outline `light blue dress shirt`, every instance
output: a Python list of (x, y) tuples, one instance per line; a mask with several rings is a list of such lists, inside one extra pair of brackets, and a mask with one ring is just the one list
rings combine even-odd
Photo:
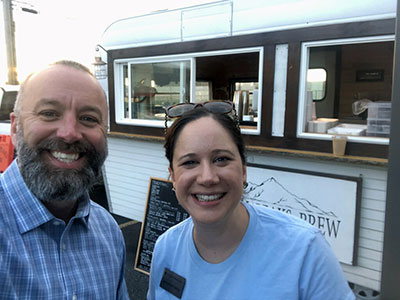
[(0, 178), (0, 299), (129, 299), (124, 276), (125, 254), (125, 248), (123, 236), (115, 221), (106, 210), (89, 199), (88, 193), (79, 200), (76, 215), (66, 224), (61, 220), (54, 217), (46, 208), (27, 188), (15, 160)]

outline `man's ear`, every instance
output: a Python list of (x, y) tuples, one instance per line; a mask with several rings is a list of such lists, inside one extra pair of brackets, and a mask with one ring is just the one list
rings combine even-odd
[(16, 147), (17, 141), (17, 127), (18, 119), (15, 113), (13, 112), (11, 112), (10, 115), (11, 126), (10, 131), (11, 139), (14, 146), (15, 147)]

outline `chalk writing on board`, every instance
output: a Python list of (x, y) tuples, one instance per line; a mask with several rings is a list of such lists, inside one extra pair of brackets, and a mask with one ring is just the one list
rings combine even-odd
[(150, 270), (153, 249), (157, 238), (168, 229), (182, 221), (190, 215), (180, 206), (172, 189), (172, 182), (162, 179), (150, 178), (150, 182), (149, 187), (145, 212), (144, 219), (142, 226), (136, 259), (135, 268), (138, 270), (148, 274)]

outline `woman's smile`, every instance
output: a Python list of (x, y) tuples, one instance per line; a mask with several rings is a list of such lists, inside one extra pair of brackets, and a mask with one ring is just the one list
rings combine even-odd
[(208, 194), (210, 195), (204, 194), (194, 194), (198, 201), (203, 202), (208, 202), (215, 201), (220, 199), (225, 195), (222, 193), (218, 194)]

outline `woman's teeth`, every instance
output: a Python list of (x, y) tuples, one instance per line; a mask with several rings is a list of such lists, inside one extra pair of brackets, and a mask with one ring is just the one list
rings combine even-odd
[(60, 161), (61, 161), (65, 163), (70, 163), (78, 159), (79, 157), (79, 153), (66, 153), (54, 151), (50, 153), (53, 154), (51, 155)]
[(217, 200), (222, 197), (223, 194), (207, 195), (196, 194), (195, 197), (196, 197), (198, 201), (202, 202), (206, 202), (213, 201)]

